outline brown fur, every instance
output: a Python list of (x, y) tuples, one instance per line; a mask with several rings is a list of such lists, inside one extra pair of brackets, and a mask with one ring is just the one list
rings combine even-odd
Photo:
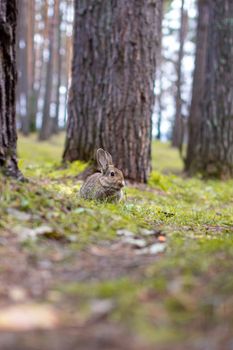
[(115, 168), (112, 162), (112, 158), (110, 154), (102, 149), (97, 149), (97, 161), (101, 171), (101, 173), (96, 173), (88, 177), (81, 187), (80, 192), (80, 196), (85, 199), (105, 201), (118, 201), (123, 197), (122, 188), (125, 186), (123, 174), (119, 169)]

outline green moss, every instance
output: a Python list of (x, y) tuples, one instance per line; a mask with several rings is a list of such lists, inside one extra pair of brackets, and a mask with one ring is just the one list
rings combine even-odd
[[(67, 248), (71, 254), (97, 244), (103, 241), (111, 242), (117, 239), (116, 230), (126, 229), (140, 236), (141, 228), (161, 230), (166, 236), (167, 251), (158, 257), (149, 265), (145, 265), (142, 272), (129, 275), (127, 269), (123, 277), (107, 280), (96, 276), (95, 282), (87, 280), (81, 283), (68, 283), (64, 286), (58, 283), (57, 288), (62, 294), (64, 298), (68, 297), (79, 306), (84, 305), (85, 318), (89, 315), (91, 302), (96, 299), (112, 299), (114, 306), (108, 317), (116, 322), (123, 324), (155, 343), (174, 342), (189, 336), (203, 333), (204, 325), (208, 324), (210, 328), (215, 324), (232, 324), (232, 317), (221, 312), (223, 305), (231, 303), (233, 290), (232, 275), (233, 243), (233, 182), (208, 181), (204, 182), (197, 178), (189, 179), (176, 175), (183, 169), (178, 153), (167, 144), (153, 143), (153, 168), (148, 187), (127, 187), (126, 192), (126, 200), (119, 204), (99, 203), (79, 199), (78, 193), (81, 183), (76, 180), (76, 175), (83, 170), (86, 165), (80, 162), (69, 164), (64, 169), (60, 165), (64, 139), (64, 134), (48, 142), (38, 143), (35, 136), (28, 138), (19, 137), (19, 146), (20, 168), (29, 179), (29, 183), (19, 183), (0, 177), (0, 230), (13, 230), (18, 226), (34, 228), (43, 224), (52, 227), (53, 231), (70, 239), (72, 243)], [(42, 243), (24, 242), (23, 248), (36, 256), (41, 248), (46, 249)], [(13, 213), (9, 212), (9, 207), (31, 215), (27, 221), (23, 222)]]
[(169, 176), (162, 175), (161, 173), (154, 171), (152, 171), (148, 182), (149, 186), (154, 187), (160, 188), (161, 189), (165, 191), (169, 190), (169, 189), (171, 186), (172, 185), (171, 180)]
[(174, 173), (179, 174), (182, 172), (183, 168), (183, 164), (181, 159), (178, 153), (177, 149), (171, 147), (170, 143), (161, 143), (157, 141), (154, 141), (152, 145), (152, 166), (154, 170), (164, 173), (169, 174)]

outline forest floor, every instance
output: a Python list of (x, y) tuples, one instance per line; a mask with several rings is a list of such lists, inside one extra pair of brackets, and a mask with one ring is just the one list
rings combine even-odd
[(95, 350), (99, 349), (170, 350), (233, 350), (233, 182), (203, 181), (198, 178), (187, 179), (181, 174), (182, 164), (177, 153), (166, 144), (154, 143), (153, 148), (153, 170), (148, 186), (127, 184), (125, 201), (118, 204), (95, 203), (79, 199), (77, 194), (81, 184), (77, 179), (77, 174), (85, 168), (85, 164), (75, 162), (65, 169), (60, 166), (63, 143), (63, 134), (49, 142), (37, 143), (36, 137), (19, 138), (19, 166), (29, 181), (22, 183), (0, 177), (0, 350), (72, 350), (76, 349)]

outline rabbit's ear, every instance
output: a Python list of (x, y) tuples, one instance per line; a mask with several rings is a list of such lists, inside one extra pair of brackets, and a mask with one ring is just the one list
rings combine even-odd
[(113, 165), (112, 157), (110, 153), (106, 151), (105, 151), (108, 163), (108, 165)]
[(102, 148), (98, 149), (96, 154), (97, 156), (97, 162), (99, 166), (102, 171), (106, 171), (107, 168), (109, 164), (108, 157), (107, 153), (102, 149), (100, 149)]

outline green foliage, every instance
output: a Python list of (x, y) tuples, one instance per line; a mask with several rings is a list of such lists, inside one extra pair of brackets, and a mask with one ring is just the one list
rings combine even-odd
[(171, 185), (171, 180), (169, 177), (162, 174), (158, 172), (154, 171), (152, 171), (148, 182), (148, 185), (152, 187), (157, 187), (165, 191), (167, 191)]
[(181, 173), (183, 169), (183, 164), (181, 159), (178, 155), (177, 149), (171, 147), (169, 143), (159, 143), (158, 141), (154, 141), (152, 147), (152, 169), (166, 174), (181, 174)]
[[(57, 282), (53, 289), (75, 305), (86, 320), (90, 315), (92, 302), (98, 300), (110, 300), (113, 306), (106, 317), (125, 325), (155, 343), (174, 342), (196, 335), (202, 336), (207, 331), (224, 324), (229, 326), (233, 324), (232, 313), (223, 311), (225, 306), (232, 307), (233, 211), (233, 181), (224, 182), (212, 181), (204, 182), (197, 178), (189, 179), (177, 175), (182, 169), (178, 154), (167, 145), (154, 143), (153, 169), (148, 186), (129, 186), (126, 190), (126, 200), (118, 204), (99, 203), (81, 200), (77, 195), (81, 184), (75, 177), (86, 165), (76, 162), (64, 168), (59, 167), (62, 152), (63, 136), (48, 143), (38, 144), (35, 138), (27, 139), (20, 137), (19, 144), (20, 168), (29, 179), (29, 183), (17, 183), (8, 179), (1, 178), (0, 187), (0, 228), (4, 231), (10, 230), (14, 235), (20, 230), (33, 229), (45, 225), (51, 227), (51, 237), (65, 237), (69, 242), (68, 248), (71, 254), (104, 243), (114, 242), (119, 239), (116, 233), (119, 229), (129, 230), (141, 238), (141, 229), (159, 230), (166, 234), (166, 252), (157, 256), (142, 268), (134, 269), (132, 275), (127, 269), (119, 276), (113, 273), (112, 279), (108, 279), (100, 273), (94, 278), (81, 281), (74, 281), (65, 284)], [(48, 249), (43, 243), (45, 239), (42, 235), (36, 244), (29, 239), (24, 242), (23, 249), (32, 252), (37, 256), (41, 249)], [(28, 214), (28, 219), (22, 219), (17, 211)], [(115, 268), (119, 269), (120, 259)]]

